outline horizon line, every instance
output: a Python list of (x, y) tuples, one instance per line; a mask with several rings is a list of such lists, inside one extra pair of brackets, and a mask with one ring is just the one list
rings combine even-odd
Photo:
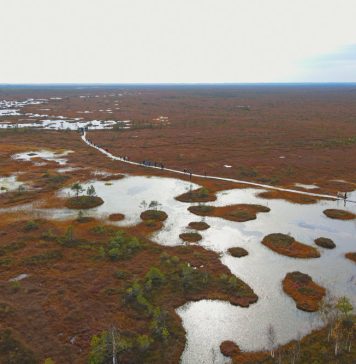
[(258, 85), (356, 85), (356, 81), (325, 81), (321, 82), (307, 81), (305, 82), (120, 82), (52, 82), (36, 82), (14, 83), (0, 83), (0, 87), (23, 86), (206, 86), (204, 85), (211, 86), (221, 86)]

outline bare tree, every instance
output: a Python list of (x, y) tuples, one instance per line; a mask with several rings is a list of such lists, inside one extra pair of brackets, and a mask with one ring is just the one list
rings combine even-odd
[(267, 338), (268, 348), (270, 352), (271, 357), (274, 358), (275, 354), (276, 337), (275, 330), (272, 324), (269, 324), (267, 328)]
[(296, 340), (290, 344), (290, 350), (289, 348), (288, 353), (290, 358), (290, 362), (291, 364), (295, 364), (297, 362), (299, 354), (298, 341)]
[(162, 205), (162, 204), (155, 200), (154, 200), (152, 201), (151, 201), (148, 207), (150, 209), (156, 210), (157, 211)]
[(330, 341), (338, 316), (338, 312), (335, 307), (336, 305), (336, 298), (329, 293), (331, 292), (327, 292), (326, 296), (324, 298), (321, 302), (319, 306), (319, 313), (320, 317), (324, 324), (328, 329), (328, 341)]
[(142, 200), (139, 206), (141, 208), (144, 210), (147, 208), (147, 203), (144, 199), (143, 202)]
[(113, 328), (112, 326), (111, 332), (112, 348), (112, 363), (114, 364), (118, 364), (117, 357), (117, 352), (116, 339), (115, 339), (118, 334), (117, 335), (117, 331), (114, 326)]

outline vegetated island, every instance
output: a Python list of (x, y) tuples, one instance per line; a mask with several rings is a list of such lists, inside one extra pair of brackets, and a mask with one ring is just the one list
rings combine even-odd
[(272, 190), (267, 190), (269, 191), (264, 191), (257, 194), (257, 197), (260, 197), (266, 199), (280, 199), (285, 200), (292, 203), (299, 204), (313, 204), (317, 202), (319, 198), (298, 193), (294, 193), (286, 191)]
[(93, 208), (102, 205), (104, 202), (104, 200), (96, 195), (95, 187), (91, 185), (87, 188), (85, 196), (80, 194), (85, 191), (82, 185), (77, 182), (71, 186), (71, 190), (75, 192), (75, 196), (68, 198), (65, 202), (65, 206), (70, 209), (78, 209), (80, 210)]
[(113, 213), (115, 214), (110, 214), (109, 216), (109, 220), (112, 221), (121, 221), (125, 219), (125, 215), (120, 213)]
[(332, 239), (327, 238), (323, 237), (320, 237), (314, 240), (315, 244), (326, 249), (334, 249), (336, 246)]
[(219, 217), (230, 221), (243, 222), (256, 219), (258, 213), (264, 212), (265, 213), (271, 211), (268, 207), (260, 205), (250, 204), (239, 204), (235, 205), (231, 205), (220, 207), (205, 205), (189, 206), (188, 210), (193, 213), (200, 216), (204, 216)]
[(280, 233), (275, 233), (267, 235), (263, 238), (262, 243), (264, 245), (276, 252), (283, 255), (295, 258), (317, 258), (321, 256), (318, 250), (313, 247), (304, 244), (297, 241), (292, 237), (288, 235)]
[(211, 192), (206, 188), (202, 187), (195, 190), (191, 190), (187, 192), (175, 197), (175, 199), (181, 202), (193, 203), (194, 202), (208, 202), (215, 201), (217, 198), (215, 194)]
[(210, 225), (203, 221), (199, 221), (201, 222), (190, 222), (188, 225), (189, 228), (201, 231), (202, 230), (206, 230), (211, 227), (210, 226)]
[(350, 260), (354, 262), (355, 264), (356, 262), (356, 252), (349, 252), (345, 254), (345, 257)]
[(356, 214), (353, 213), (345, 210), (335, 209), (327, 209), (322, 212), (326, 215), (326, 216), (333, 219), (346, 220), (351, 220), (356, 218)]
[(96, 207), (101, 205), (105, 202), (104, 201), (103, 199), (97, 196), (75, 196), (66, 200), (65, 205), (67, 208), (72, 209), (80, 209), (78, 210), (84, 209), (88, 209)]
[(326, 293), (324, 288), (316, 284), (308, 274), (300, 273), (302, 272), (295, 271), (287, 274), (282, 283), (283, 285), (283, 289), (288, 295), (292, 297), (295, 302), (298, 309), (309, 312), (314, 312), (319, 309), (319, 305)]
[(161, 222), (166, 220), (168, 217), (168, 216), (165, 211), (157, 210), (151, 209), (153, 210), (147, 210), (143, 212), (142, 212), (140, 216), (142, 220), (148, 220), (161, 221)]
[(243, 257), (248, 255), (248, 251), (241, 247), (233, 247), (228, 249), (229, 254), (233, 256), (234, 257)]
[(189, 242), (197, 242), (201, 240), (202, 240), (202, 236), (199, 233), (195, 232), (186, 232), (188, 233), (183, 233), (178, 236), (184, 241)]

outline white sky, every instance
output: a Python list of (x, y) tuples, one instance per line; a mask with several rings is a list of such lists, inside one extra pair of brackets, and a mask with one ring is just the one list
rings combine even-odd
[(0, 83), (95, 82), (136, 83), (193, 82), (330, 82), (356, 81), (356, 0), (0, 0)]

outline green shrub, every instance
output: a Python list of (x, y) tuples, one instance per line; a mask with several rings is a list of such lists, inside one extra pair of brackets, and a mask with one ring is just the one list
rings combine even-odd
[(47, 241), (53, 241), (57, 240), (57, 239), (56, 235), (52, 232), (52, 229), (48, 229), (45, 233), (44, 231), (42, 235), (42, 239), (43, 239)]
[(157, 226), (157, 220), (149, 219), (148, 220), (144, 220), (144, 224), (146, 227), (153, 228)]
[(29, 257), (25, 258), (23, 262), (26, 265), (37, 265), (46, 264), (52, 261), (60, 260), (63, 256), (61, 252), (56, 250), (54, 251), (50, 251), (42, 254)]
[(144, 295), (144, 293), (142, 287), (138, 282), (134, 282), (126, 291), (124, 298), (124, 301), (131, 304), (137, 308), (138, 309), (142, 309), (145, 311), (149, 314), (151, 314), (153, 307), (152, 305)]
[(160, 260), (163, 264), (164, 263), (170, 260), (170, 255), (165, 252), (163, 252), (160, 256)]
[(12, 292), (16, 293), (17, 292), (21, 289), (21, 283), (18, 281), (12, 281), (11, 280), (10, 285)]
[(180, 276), (183, 289), (188, 290), (196, 290), (204, 288), (207, 284), (209, 279), (209, 276), (207, 272), (201, 271), (197, 269), (193, 269), (191, 266), (186, 263), (182, 263), (180, 266)]
[(67, 229), (65, 234), (64, 239), (67, 242), (72, 242), (74, 239), (74, 233), (73, 226), (69, 225)]
[(35, 357), (32, 351), (28, 349), (19, 341), (13, 337), (10, 330), (4, 330), (0, 332), (0, 362), (5, 364), (15, 364), (19, 363), (24, 364), (37, 364), (38, 362)]
[(7, 253), (11, 253), (11, 252), (19, 250), (25, 247), (27, 245), (23, 242), (16, 242), (9, 244), (5, 245), (0, 248), (0, 256), (4, 255)]
[(157, 268), (152, 266), (145, 276), (145, 280), (147, 281), (151, 281), (153, 284), (154, 285), (159, 285), (164, 282), (165, 278), (164, 274)]
[(127, 259), (129, 258), (142, 247), (141, 243), (136, 237), (132, 237), (128, 235), (123, 232), (117, 232), (114, 238), (111, 239), (108, 245), (108, 249), (107, 253), (109, 258), (112, 260)]
[(39, 225), (37, 222), (32, 220), (33, 221), (29, 221), (25, 224), (24, 231), (30, 231), (38, 229)]
[(198, 192), (198, 196), (204, 198), (204, 197), (208, 197), (209, 195), (209, 190), (207, 188), (201, 187), (203, 188), (198, 189), (197, 194)]
[(107, 231), (106, 227), (103, 225), (98, 225), (94, 227), (91, 229), (91, 233), (92, 232), (96, 234), (101, 235), (105, 234)]
[(0, 266), (10, 266), (12, 263), (12, 259), (10, 258), (3, 258), (1, 259), (0, 260)]
[(112, 355), (115, 347), (116, 355), (116, 362), (120, 363), (120, 356), (126, 352), (131, 351), (134, 347), (135, 340), (131, 337), (122, 333), (117, 333), (116, 330), (112, 330), (109, 332), (104, 330), (101, 334), (92, 336), (90, 347), (91, 345), (88, 361), (89, 364), (105, 364), (112, 363), (113, 361)]
[(163, 311), (158, 307), (154, 309), (153, 314), (153, 318), (150, 324), (150, 328), (154, 336), (158, 338), (158, 339), (162, 341), (166, 341), (169, 338), (170, 334), (169, 330), (166, 323), (168, 317), (168, 313), (164, 311)]
[(0, 319), (3, 319), (13, 312), (13, 309), (8, 304), (4, 303), (0, 303)]
[(46, 358), (44, 362), (44, 364), (55, 364), (54, 360), (50, 358)]
[(138, 335), (137, 340), (136, 338), (137, 344), (137, 346), (140, 351), (147, 351), (151, 345), (153, 341), (154, 340), (147, 335)]

